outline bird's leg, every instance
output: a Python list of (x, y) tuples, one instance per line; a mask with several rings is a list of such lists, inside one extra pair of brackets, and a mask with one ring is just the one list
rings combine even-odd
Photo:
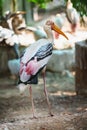
[(30, 85), (29, 89), (31, 102), (32, 106), (33, 118), (36, 118), (35, 114), (34, 103), (32, 93), (32, 87)]
[(44, 85), (44, 91), (46, 98), (49, 110), (50, 115), (53, 116), (52, 111), (51, 113), (51, 108), (48, 96), (48, 93), (46, 87), (46, 81), (45, 76), (46, 72), (46, 68), (44, 68), (43, 73), (42, 71)]

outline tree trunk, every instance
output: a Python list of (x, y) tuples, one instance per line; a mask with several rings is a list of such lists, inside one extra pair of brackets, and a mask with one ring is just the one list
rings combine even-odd
[(34, 18), (33, 13), (34, 15), (33, 10), (34, 7), (32, 6), (34, 6), (32, 2), (29, 2), (25, 0), (23, 0), (23, 10), (26, 11), (25, 17), (26, 21), (26, 25), (27, 23), (29, 25), (30, 23), (31, 25), (34, 20)]
[(11, 3), (11, 12), (16, 12), (17, 10), (17, 1), (16, 0), (12, 0)]
[(75, 56), (76, 64), (76, 74), (75, 81), (76, 93), (79, 95), (87, 95), (87, 40), (85, 40), (80, 42), (79, 42), (75, 44), (75, 49), (76, 49), (75, 54), (76, 58)]

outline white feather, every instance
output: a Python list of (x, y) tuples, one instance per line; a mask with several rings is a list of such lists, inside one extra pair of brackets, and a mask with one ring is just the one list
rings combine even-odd
[(27, 48), (24, 54), (24, 55), (21, 60), (23, 63), (27, 63), (29, 60), (29, 58), (30, 60), (32, 56), (33, 57), (40, 47), (48, 43), (48, 40), (46, 39), (41, 39), (37, 41)]
[(23, 93), (28, 86), (29, 85), (26, 85), (22, 83), (18, 84), (20, 85), (17, 85), (18, 90), (19, 88), (20, 93)]
[(66, 10), (69, 21), (70, 20), (72, 24), (77, 24), (80, 20), (80, 16), (76, 9), (74, 8), (72, 3), (71, 0), (68, 0), (67, 5), (67, 9)]
[(6, 39), (12, 36), (14, 33), (12, 30), (5, 28), (4, 28), (0, 26), (0, 37), (4, 39)]
[(60, 29), (62, 29), (62, 28), (64, 24), (64, 19), (62, 15), (58, 14), (56, 15), (54, 20), (56, 24), (57, 24)]
[(19, 40), (17, 35), (15, 34), (13, 35), (10, 37), (9, 37), (5, 40), (7, 44), (9, 44), (11, 46), (15, 45), (14, 44), (14, 43), (19, 44)]

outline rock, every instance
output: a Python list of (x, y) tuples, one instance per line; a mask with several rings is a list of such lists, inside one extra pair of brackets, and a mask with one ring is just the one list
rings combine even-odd
[(47, 70), (51, 71), (52, 72), (63, 72), (65, 70), (70, 70), (71, 67), (72, 69), (72, 64), (75, 63), (75, 57), (74, 59), (75, 55), (75, 49), (70, 49), (68, 50), (53, 50), (53, 52), (52, 56), (47, 65)]

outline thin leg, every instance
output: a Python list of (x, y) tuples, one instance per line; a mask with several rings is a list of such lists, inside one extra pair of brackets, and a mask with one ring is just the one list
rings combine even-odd
[(32, 87), (30, 85), (29, 89), (31, 102), (32, 104), (32, 106), (33, 118), (36, 118), (35, 114), (34, 103), (32, 93)]
[(48, 92), (47, 91), (46, 86), (45, 73), (45, 68), (42, 74), (43, 74), (43, 77), (44, 87), (44, 91), (46, 98), (49, 110), (50, 115), (53, 116), (52, 111), (51, 113), (51, 108), (48, 96)]

